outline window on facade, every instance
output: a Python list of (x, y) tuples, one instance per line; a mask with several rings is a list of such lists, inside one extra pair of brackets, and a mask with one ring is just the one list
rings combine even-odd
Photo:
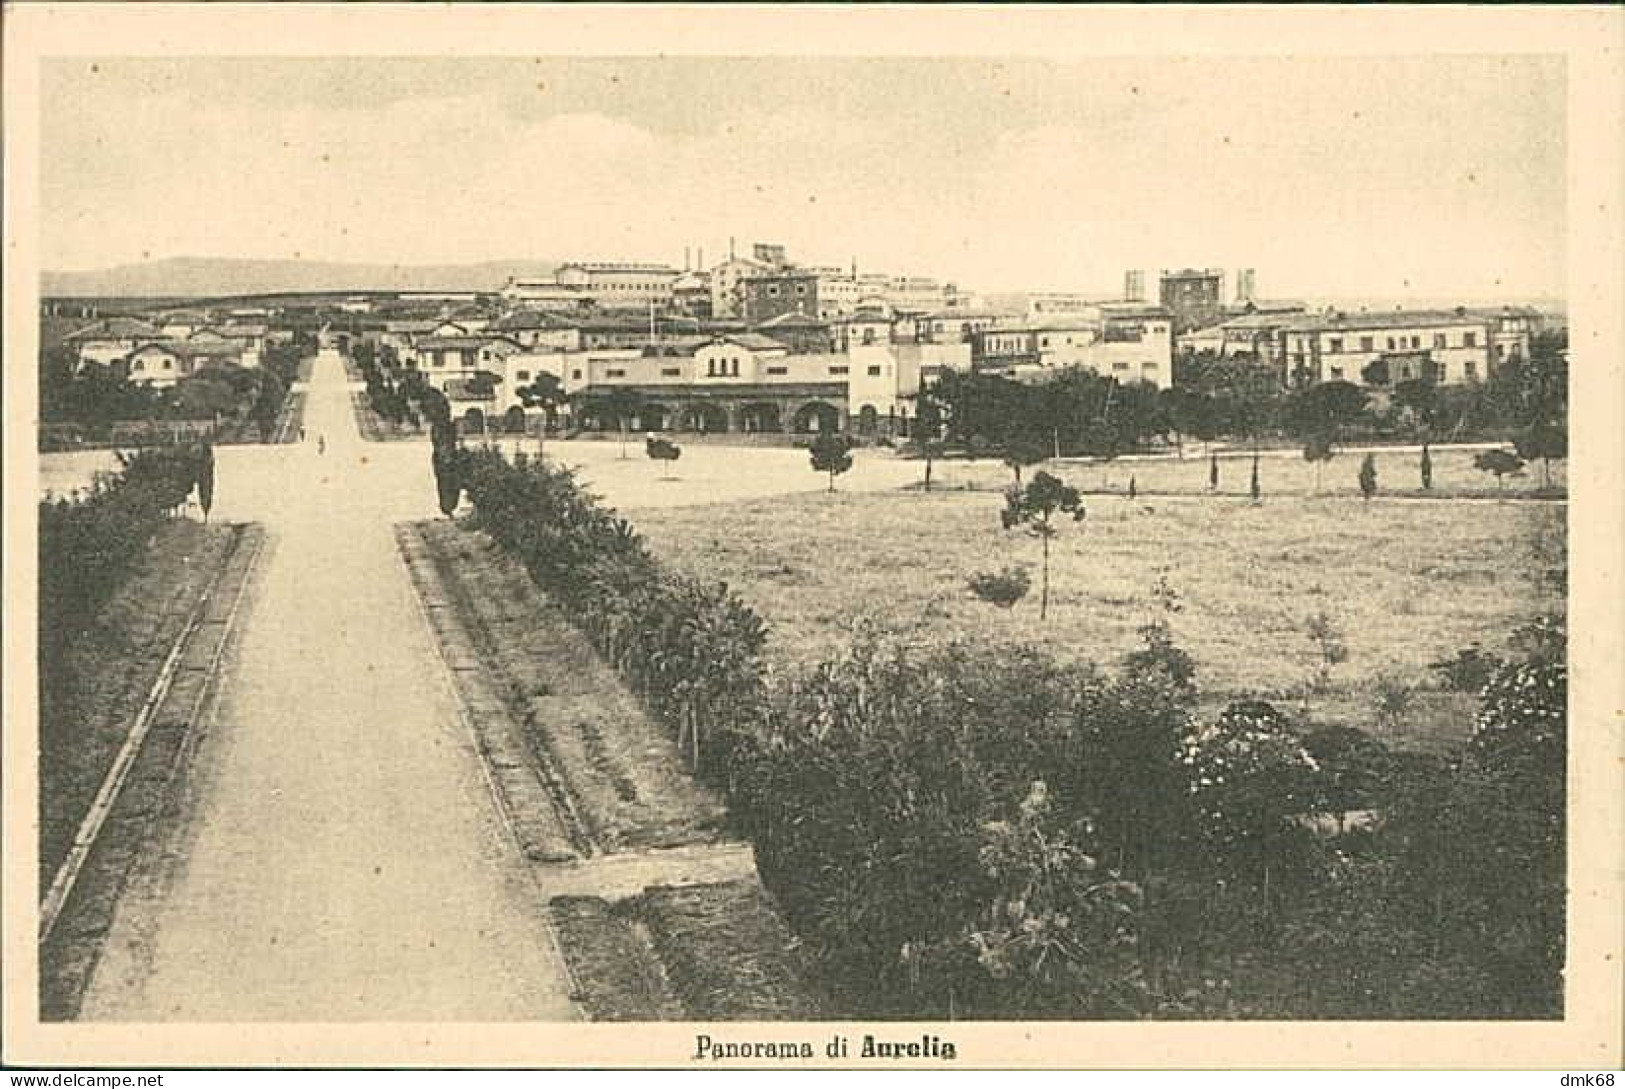
[(1374, 346), (1374, 338), (1367, 336), (1360, 337), (1360, 348), (1362, 352), (1369, 352), (1373, 350)]
[(850, 369), (844, 365), (829, 366), (829, 375), (847, 375)]
[(621, 378), (625, 377), (625, 373), (624, 369), (607, 369), (605, 373), (607, 378)]
[(1343, 343), (1341, 338), (1330, 338), (1328, 342), (1328, 351), (1332, 353), (1340, 353), (1343, 349)]
[(717, 373), (716, 364), (716, 360), (707, 360), (707, 377), (715, 377)]
[(1332, 367), (1330, 370), (1330, 374), (1333, 379), (1342, 379), (1344, 376), (1344, 369), (1341, 367)]
[(1467, 332), (1463, 334), (1463, 345), (1466, 347), (1475, 347), (1477, 344), (1477, 337), (1476, 332)]
[(1113, 365), (1114, 370), (1118, 370), (1120, 371), (1129, 369), (1129, 363), (1125, 361), (1115, 361)]
[(878, 365), (870, 365), (867, 369), (867, 374), (872, 377), (879, 377), (881, 374), (881, 367)]
[(1421, 337), (1417, 335), (1411, 337), (1411, 348), (1421, 348)]
[(572, 380), (580, 380), (582, 377), (582, 372), (579, 368), (572, 370)]
[(662, 377), (679, 377), (681, 374), (681, 368), (670, 367), (662, 369), (661, 373)]
[(1434, 334), (1433, 339), (1433, 347), (1437, 349), (1442, 349), (1447, 347), (1447, 335), (1442, 334)]
[(740, 362), (738, 358), (734, 358), (731, 362), (731, 376), (737, 377), (740, 373)]
[(766, 374), (772, 376), (781, 376), (787, 374), (787, 367), (783, 366), (768, 366), (765, 370)]
[(803, 297), (806, 293), (806, 285), (797, 285), (796, 290), (796, 294)]
[(770, 285), (767, 290), (767, 294), (771, 297), (777, 297), (779, 293), (778, 285)]
[(1467, 378), (1472, 379), (1477, 377), (1477, 364), (1475, 360), (1467, 360), (1465, 363), (1465, 374)]
[(1389, 350), (1394, 350), (1397, 345), (1394, 337), (1388, 337), (1386, 340), (1386, 345)]
[(529, 370), (518, 370), (516, 376), (519, 381), (528, 381), (531, 377)]
[(162, 360), (162, 370), (172, 370), (172, 361), (166, 358), (167, 359)]

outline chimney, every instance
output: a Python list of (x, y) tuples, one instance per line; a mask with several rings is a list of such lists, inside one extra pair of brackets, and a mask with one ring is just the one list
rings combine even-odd
[(684, 254), (684, 259), (683, 270), (686, 272), (691, 270), (690, 257), (690, 248), (685, 245)]
[(732, 261), (735, 259), (735, 240), (733, 236), (730, 236), (729, 241), (729, 260)]
[(705, 270), (704, 253), (703, 247), (699, 247), (696, 261), (698, 270)]

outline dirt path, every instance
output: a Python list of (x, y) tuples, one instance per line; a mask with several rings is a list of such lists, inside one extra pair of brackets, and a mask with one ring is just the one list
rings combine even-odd
[(195, 771), (191, 817), (151, 869), (128, 888), (82, 1011), (87, 1020), (553, 1020), (577, 1017), (541, 902), (498, 819), (397, 554), (390, 522), (418, 501), (382, 487), (355, 428), (340, 358), (324, 354), (317, 362), (306, 411), (306, 443), (261, 449), (222, 465), (220, 513), (264, 522), (270, 538), (218, 714)]

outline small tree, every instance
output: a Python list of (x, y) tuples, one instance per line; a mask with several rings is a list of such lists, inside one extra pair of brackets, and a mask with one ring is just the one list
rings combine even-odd
[(1255, 445), (1252, 461), (1250, 485), (1250, 493), (1252, 504), (1257, 505), (1261, 503), (1260, 459), (1258, 451)]
[(1376, 492), (1378, 485), (1377, 471), (1373, 453), (1367, 452), (1363, 458), (1358, 475), (1358, 481), (1364, 502), (1368, 502)]
[(925, 459), (923, 490), (931, 491), (934, 461), (941, 449), (940, 437), (943, 423), (943, 408), (929, 390), (922, 389), (916, 396), (916, 413), (914, 421), (914, 437)]
[(1433, 467), (1429, 444), (1425, 440), (1421, 449), (1420, 471), (1421, 485), (1424, 490), (1431, 490), (1433, 479)]
[(810, 447), (810, 463), (814, 471), (828, 473), (828, 490), (832, 493), (835, 489), (835, 477), (850, 470), (853, 464), (851, 440), (845, 435), (837, 432), (829, 431), (817, 434)]
[(1561, 460), (1567, 457), (1567, 429), (1562, 423), (1542, 422), (1533, 425), (1518, 435), (1515, 441), (1516, 453), (1526, 461), (1541, 460), (1543, 485), (1548, 490), (1551, 486), (1550, 464), (1552, 460)]
[(545, 454), (545, 438), (551, 423), (554, 410), (567, 401), (559, 377), (545, 371), (538, 372), (530, 383), (518, 387), (515, 392), (525, 408), (538, 409), (542, 412), (541, 426), (538, 433), (538, 456)]
[(1319, 493), (1321, 486), (1323, 465), (1335, 455), (1331, 440), (1324, 433), (1316, 433), (1307, 439), (1303, 448), (1303, 458), (1315, 467), (1315, 494)]
[(197, 490), (200, 507), (207, 522), (213, 503), (215, 479), (213, 450), (209, 443), (204, 443), (200, 449), (197, 482)]
[(1474, 461), (1475, 468), (1494, 475), (1497, 481), (1498, 488), (1504, 487), (1504, 477), (1521, 472), (1525, 463), (1521, 456), (1501, 448), (1482, 452), (1475, 456)]
[(979, 572), (966, 581), (973, 593), (981, 600), (1005, 609), (1010, 609), (1026, 595), (1030, 588), (1030, 577), (1025, 567), (1005, 567), (1000, 572)]
[(646, 455), (652, 460), (674, 463), (680, 458), (681, 450), (676, 444), (668, 440), (654, 436), (649, 436), (646, 441)]
[(1323, 610), (1305, 619), (1305, 631), (1317, 651), (1319, 658), (1310, 688), (1319, 693), (1329, 687), (1332, 667), (1347, 660), (1347, 650), (1341, 632), (1330, 615)]
[(626, 459), (626, 445), (631, 418), (637, 415), (642, 409), (643, 399), (635, 390), (627, 387), (616, 387), (601, 400), (601, 410), (615, 417), (620, 431), (620, 458)]
[(1209, 477), (1208, 484), (1210, 491), (1216, 491), (1219, 485), (1220, 479), (1218, 460), (1215, 452), (1210, 451), (1209, 464)]
[(1049, 572), (1050, 542), (1058, 531), (1052, 520), (1057, 513), (1068, 514), (1076, 521), (1083, 521), (1086, 512), (1077, 490), (1047, 472), (1039, 471), (1025, 488), (1013, 486), (1006, 491), (1006, 506), (1000, 517), (1005, 530), (1026, 525), (1028, 532), (1042, 540), (1042, 560), (1041, 578), (1040, 620), (1046, 619), (1049, 594)]

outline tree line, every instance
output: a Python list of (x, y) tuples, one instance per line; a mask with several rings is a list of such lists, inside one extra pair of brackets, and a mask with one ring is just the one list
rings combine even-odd
[(1567, 340), (1563, 332), (1536, 335), (1530, 354), (1500, 361), (1483, 382), (1443, 385), (1430, 375), (1367, 388), (1342, 380), (1290, 388), (1273, 379), (1262, 381), (1256, 359), (1220, 357), (1210, 352), (1183, 355), (1175, 361), (1173, 386), (1160, 390), (1148, 383), (1125, 384), (1087, 370), (1068, 370), (1045, 382), (1030, 385), (993, 374), (948, 372), (916, 398), (915, 443), (922, 446), (935, 442), (974, 455), (998, 454), (1017, 467), (1053, 456), (1108, 456), (1170, 446), (1180, 450), (1187, 441), (1286, 439), (1306, 444), (1401, 439), (1423, 442), (1475, 439), (1518, 441), (1525, 460), (1561, 458), (1566, 447), (1567, 385)]

